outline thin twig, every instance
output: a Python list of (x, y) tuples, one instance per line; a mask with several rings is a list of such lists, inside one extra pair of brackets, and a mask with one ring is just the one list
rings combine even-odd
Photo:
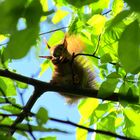
[[(99, 59), (100, 59), (100, 57), (93, 55), (95, 54), (89, 54), (79, 53), (75, 55), (74, 58), (81, 55), (82, 56), (88, 56), (93, 57)], [(117, 65), (119, 63), (110, 62), (109, 63), (113, 65)]]
[(104, 15), (105, 15), (111, 12), (113, 10), (109, 10), (104, 13), (101, 14)]
[(11, 104), (13, 106), (21, 110), (22, 109), (24, 109), (16, 104), (12, 104), (14, 103), (10, 102), (5, 93), (3, 90), (3, 89), (0, 88), (0, 91), (3, 96), (5, 100), (5, 103)]
[(53, 121), (66, 124), (80, 128), (88, 131), (89, 132), (94, 132), (105, 135), (110, 136), (117, 138), (128, 140), (136, 140), (136, 139), (123, 136), (119, 135), (109, 131), (99, 130), (91, 128), (86, 127), (75, 123), (70, 121), (66, 121), (58, 119), (52, 118), (48, 118), (52, 121)]
[(0, 44), (0, 46), (2, 46), (7, 45), (7, 41), (6, 43)]
[(1, 114), (0, 112), (0, 116), (5, 117), (15, 117), (20, 115), (18, 114)]
[(101, 37), (101, 33), (98, 37), (98, 42), (95, 50), (93, 54), (93, 56), (95, 56), (99, 48)]
[(65, 27), (63, 27), (52, 30), (45, 32), (43, 32), (39, 34), (40, 36), (43, 35), (54, 32), (60, 30), (68, 28), (69, 26)]
[[(58, 133), (62, 132), (60, 133), (70, 134), (70, 133), (64, 130), (60, 130), (56, 128), (45, 128), (47, 129), (42, 130), (44, 129), (39, 130), (35, 130), (33, 131), (40, 132), (60, 132)], [(12, 127), (15, 129), (19, 131), (22, 131), (29, 132), (29, 130), (21, 126), (15, 126), (17, 127)], [(11, 128), (11, 126), (6, 124), (0, 124), (0, 128), (2, 131), (3, 128), (7, 128), (7, 129)], [(26, 123), (25, 125), (27, 125)]]

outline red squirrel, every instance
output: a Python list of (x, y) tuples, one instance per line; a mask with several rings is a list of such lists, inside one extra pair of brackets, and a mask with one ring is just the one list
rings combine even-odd
[[(52, 63), (53, 63), (54, 67), (52, 78), (50, 82), (54, 84), (65, 86), (75, 86), (81, 88), (95, 88), (95, 81), (94, 70), (92, 66), (88, 63), (88, 59), (84, 56), (80, 55), (76, 57), (74, 57), (75, 55), (80, 53), (84, 50), (85, 46), (80, 37), (81, 36), (75, 35), (70, 35), (66, 34), (62, 43), (55, 46), (51, 47), (48, 45), (49, 50), (50, 48), (50, 56), (49, 56), (45, 58), (51, 59)], [(67, 95), (64, 93), (59, 93), (62, 95), (66, 98), (66, 102), (69, 104), (75, 103), (78, 99), (82, 98), (81, 96), (71, 95)]]

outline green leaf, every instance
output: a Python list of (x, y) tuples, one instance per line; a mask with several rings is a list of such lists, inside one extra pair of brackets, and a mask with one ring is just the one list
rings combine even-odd
[(64, 38), (64, 32), (62, 31), (57, 31), (54, 33), (53, 34), (50, 38), (48, 42), (48, 43), (51, 47), (56, 45), (62, 43), (62, 42)]
[[(88, 131), (81, 128), (77, 128), (76, 131), (76, 140), (86, 140), (88, 135)], [(89, 128), (89, 122), (87, 122), (83, 124), (81, 123), (79, 123), (79, 125), (83, 125), (88, 128)]]
[[(10, 102), (15, 104), (16, 102), (15, 98), (9, 97), (6, 98), (10, 101)], [(4, 98), (2, 97), (0, 97), (0, 103), (5, 103), (6, 102)]]
[(117, 78), (107, 78), (101, 85), (98, 92), (98, 97), (106, 98), (112, 95), (114, 92), (119, 81), (119, 79)]
[(127, 82), (123, 82), (121, 86), (120, 85), (119, 93), (126, 95), (126, 94), (128, 91), (131, 85)]
[(41, 64), (40, 68), (41, 66), (41, 70), (39, 74), (39, 77), (42, 76), (45, 71), (50, 67), (50, 62), (51, 64), (50, 60), (46, 60)]
[(93, 29), (92, 30), (95, 35), (98, 35), (102, 33), (100, 32), (102, 32), (106, 21), (106, 17), (102, 15), (97, 14), (97, 15), (92, 16), (87, 22), (89, 25), (93, 26)]
[(85, 24), (86, 23), (82, 23), (84, 22), (82, 21), (77, 17), (75, 18), (71, 21), (70, 26), (68, 30), (68, 33), (71, 34), (76, 34), (80, 32), (81, 34), (81, 29), (84, 28)]
[[(99, 104), (99, 100), (90, 98), (89, 98), (85, 100), (80, 104), (79, 103), (78, 109), (80, 113), (80, 114), (82, 117), (81, 123), (89, 119), (90, 116), (98, 106)], [(87, 107), (88, 105), (88, 109)]]
[[(91, 119), (90, 118), (91, 115), (98, 106), (99, 104), (99, 100), (97, 99), (89, 98), (84, 100), (79, 104), (78, 109), (81, 116), (81, 118), (79, 124), (81, 125), (85, 125), (83, 126), (89, 127), (90, 123), (89, 121), (87, 123), (87, 120)], [(88, 131), (80, 128), (77, 128), (76, 133), (76, 139), (85, 140), (87, 137)], [(88, 105), (88, 109), (87, 107)]]
[(12, 0), (3, 0), (5, 1), (0, 1), (0, 10), (1, 8), (0, 16), (0, 33), (7, 34), (11, 33), (17, 30), (16, 29), (16, 28), (18, 20), (22, 15), (25, 9), (26, 0), (20, 0), (17, 2), (16, 0), (10, 1)]
[(92, 125), (101, 119), (106, 113), (106, 112), (110, 112), (108, 111), (110, 110), (115, 106), (110, 103), (102, 103), (104, 104), (99, 104), (99, 105), (92, 114), (91, 117), (90, 121), (90, 125)]
[(138, 103), (139, 99), (138, 94), (138, 90), (136, 86), (131, 83), (127, 82), (124, 82), (121, 86), (119, 90), (120, 96), (119, 101), (120, 99), (120, 103), (124, 106), (128, 105), (128, 103)]
[(58, 10), (57, 10), (54, 15), (52, 19), (52, 22), (55, 24), (59, 23), (63, 18), (67, 16), (69, 12), (68, 11), (60, 10), (62, 9)]
[(116, 15), (114, 19), (113, 19), (111, 24), (110, 27), (113, 26), (114, 26), (120, 23), (132, 13), (133, 12), (129, 10), (125, 10), (123, 11), (118, 14), (117, 13), (117, 17)]
[(16, 139), (10, 136), (7, 136), (0, 134), (0, 139), (3, 140), (16, 140)]
[(5, 59), (9, 58), (14, 59), (19, 59), (23, 57), (27, 54), (31, 47), (31, 46), (35, 45), (37, 37), (38, 37), (39, 29), (38, 27), (34, 28), (30, 28), (23, 30), (15, 32), (10, 38), (10, 42), (9, 40), (8, 45), (4, 51), (4, 57)]
[(135, 75), (129, 75), (131, 76), (127, 76), (126, 78), (128, 81), (129, 82), (134, 82), (135, 78)]
[(129, 0), (125, 0), (123, 1), (127, 2), (132, 9), (133, 10), (137, 12), (140, 12), (140, 1), (138, 0), (133, 0), (135, 1)]
[[(12, 125), (13, 124), (13, 120), (11, 118), (7, 117), (3, 118), (0, 122), (0, 124), (7, 125)], [(8, 129), (6, 127), (4, 131)]]
[(107, 53), (103, 55), (100, 60), (101, 60), (101, 63), (105, 63), (112, 62), (112, 58), (110, 54), (108, 53)]
[(92, 8), (92, 12), (93, 14), (97, 14), (98, 13), (99, 14), (103, 12), (104, 11), (106, 11), (104, 10), (109, 8), (110, 0), (98, 0), (98, 1), (91, 4), (90, 7)]
[(25, 89), (28, 88), (28, 84), (22, 82), (16, 81), (16, 86), (19, 88)]
[(113, 72), (106, 77), (108, 78), (121, 78), (121, 75), (116, 72)]
[(124, 116), (124, 120), (125, 126), (123, 130), (123, 133), (129, 137), (138, 138), (139, 140), (140, 136), (139, 130), (140, 122), (140, 113), (138, 113), (133, 110), (131, 109), (133, 108), (124, 108), (124, 112), (123, 110)]
[(48, 137), (41, 138), (38, 140), (57, 140), (55, 136), (50, 136)]
[[(39, 25), (40, 19), (43, 13), (42, 4), (41, 6), (41, 1), (39, 0), (32, 0), (31, 2), (26, 9), (25, 14), (24, 12), (24, 16), (26, 19), (27, 27), (30, 28), (34, 28), (36, 31), (36, 27), (40, 26)], [(33, 33), (32, 36), (34, 35)]]
[[(117, 45), (119, 38), (120, 38), (123, 31), (124, 31), (126, 24), (125, 26), (124, 22), (121, 22), (119, 23), (114, 26), (115, 25), (107, 27), (104, 33), (101, 38), (102, 38), (102, 43), (104, 46), (104, 48), (102, 49), (104, 52), (112, 54), (111, 57), (112, 55), (114, 56), (118, 56), (117, 52), (118, 54), (117, 48), (118, 50), (118, 43)], [(109, 24), (110, 26), (111, 22), (109, 20), (106, 25)]]
[(94, 2), (97, 2), (99, 0), (83, 0), (85, 1), (81, 0), (75, 0), (77, 1), (70, 0), (66, 0), (68, 3), (78, 8), (82, 7), (82, 6), (90, 4)]
[(14, 114), (17, 114), (21, 112), (21, 110), (11, 105), (4, 105), (0, 107), (0, 109), (1, 109)]
[[(114, 133), (116, 129), (115, 128), (115, 121), (117, 116), (115, 112), (112, 112), (106, 116), (105, 117), (100, 120), (102, 121), (99, 121), (98, 125), (97, 123), (97, 129), (102, 130), (108, 131)], [(113, 138), (110, 136), (103, 135), (97, 134), (96, 134), (95, 139), (99, 140), (104, 139), (114, 140), (117, 138)]]
[(139, 64), (140, 58), (140, 38), (139, 40), (140, 36), (140, 29), (139, 25), (137, 21), (132, 22), (130, 25), (127, 26), (120, 39), (118, 49), (118, 54), (121, 62), (123, 66), (127, 73), (128, 72), (133, 73), (135, 74), (139, 72), (140, 70), (140, 62)]
[[(40, 0), (40, 4), (41, 2), (43, 12), (47, 12), (48, 10), (48, 0)], [(41, 19), (41, 21), (45, 21), (47, 18), (47, 16), (42, 16)]]
[(54, 1), (56, 5), (56, 6), (60, 6), (67, 5), (67, 4), (66, 0), (54, 0)]
[(0, 89), (2, 90), (1, 93), (3, 91), (4, 92), (6, 96), (12, 96), (16, 95), (16, 90), (13, 80), (9, 79), (10, 78), (6, 78), (2, 77), (4, 78), (0, 78)]
[(77, 26), (78, 18), (77, 17), (72, 20), (71, 21), (70, 26), (68, 30), (69, 35), (70, 34), (77, 33)]
[(124, 4), (123, 0), (114, 0), (113, 2), (112, 9), (114, 16), (121, 12), (123, 10)]
[(48, 112), (45, 108), (41, 107), (38, 111), (36, 115), (37, 121), (39, 125), (45, 124), (48, 120)]

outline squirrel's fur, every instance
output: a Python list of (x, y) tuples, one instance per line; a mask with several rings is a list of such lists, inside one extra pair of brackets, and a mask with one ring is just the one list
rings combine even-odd
[[(66, 35), (62, 44), (60, 44), (56, 46), (50, 48), (51, 56), (52, 56), (51, 60), (54, 65), (54, 69), (51, 82), (52, 83), (59, 85), (68, 86), (72, 86), (84, 88), (95, 88), (95, 81), (94, 70), (92, 66), (88, 63), (88, 59), (84, 56), (79, 55), (73, 59), (73, 56), (79, 53), (80, 53), (84, 50), (85, 46), (84, 44), (80, 38), (80, 36), (72, 35), (70, 35), (72, 36)], [(64, 93), (59, 93), (62, 95), (66, 97), (66, 102), (70, 104), (74, 103), (75, 102), (80, 98), (83, 98), (80, 96), (71, 95), (67, 95)]]

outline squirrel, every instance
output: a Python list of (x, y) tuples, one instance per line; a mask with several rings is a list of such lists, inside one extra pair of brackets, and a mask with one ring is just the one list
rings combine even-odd
[[(85, 49), (85, 45), (79, 35), (70, 35), (66, 34), (62, 43), (55, 46), (51, 47), (47, 44), (47, 45), (50, 50), (50, 55), (52, 56), (45, 57), (49, 59), (50, 59), (54, 66), (54, 68), (51, 81), (50, 82), (50, 83), (59, 85), (68, 86), (73, 86), (81, 88), (96, 88), (96, 84), (94, 71), (93, 67), (88, 64), (88, 59), (84, 56), (80, 55), (76, 57), (73, 57), (77, 54), (81, 53)], [(65, 97), (68, 104), (72, 104), (76, 102), (81, 98), (83, 98), (81, 96), (71, 95), (67, 95), (64, 93), (58, 93)]]

